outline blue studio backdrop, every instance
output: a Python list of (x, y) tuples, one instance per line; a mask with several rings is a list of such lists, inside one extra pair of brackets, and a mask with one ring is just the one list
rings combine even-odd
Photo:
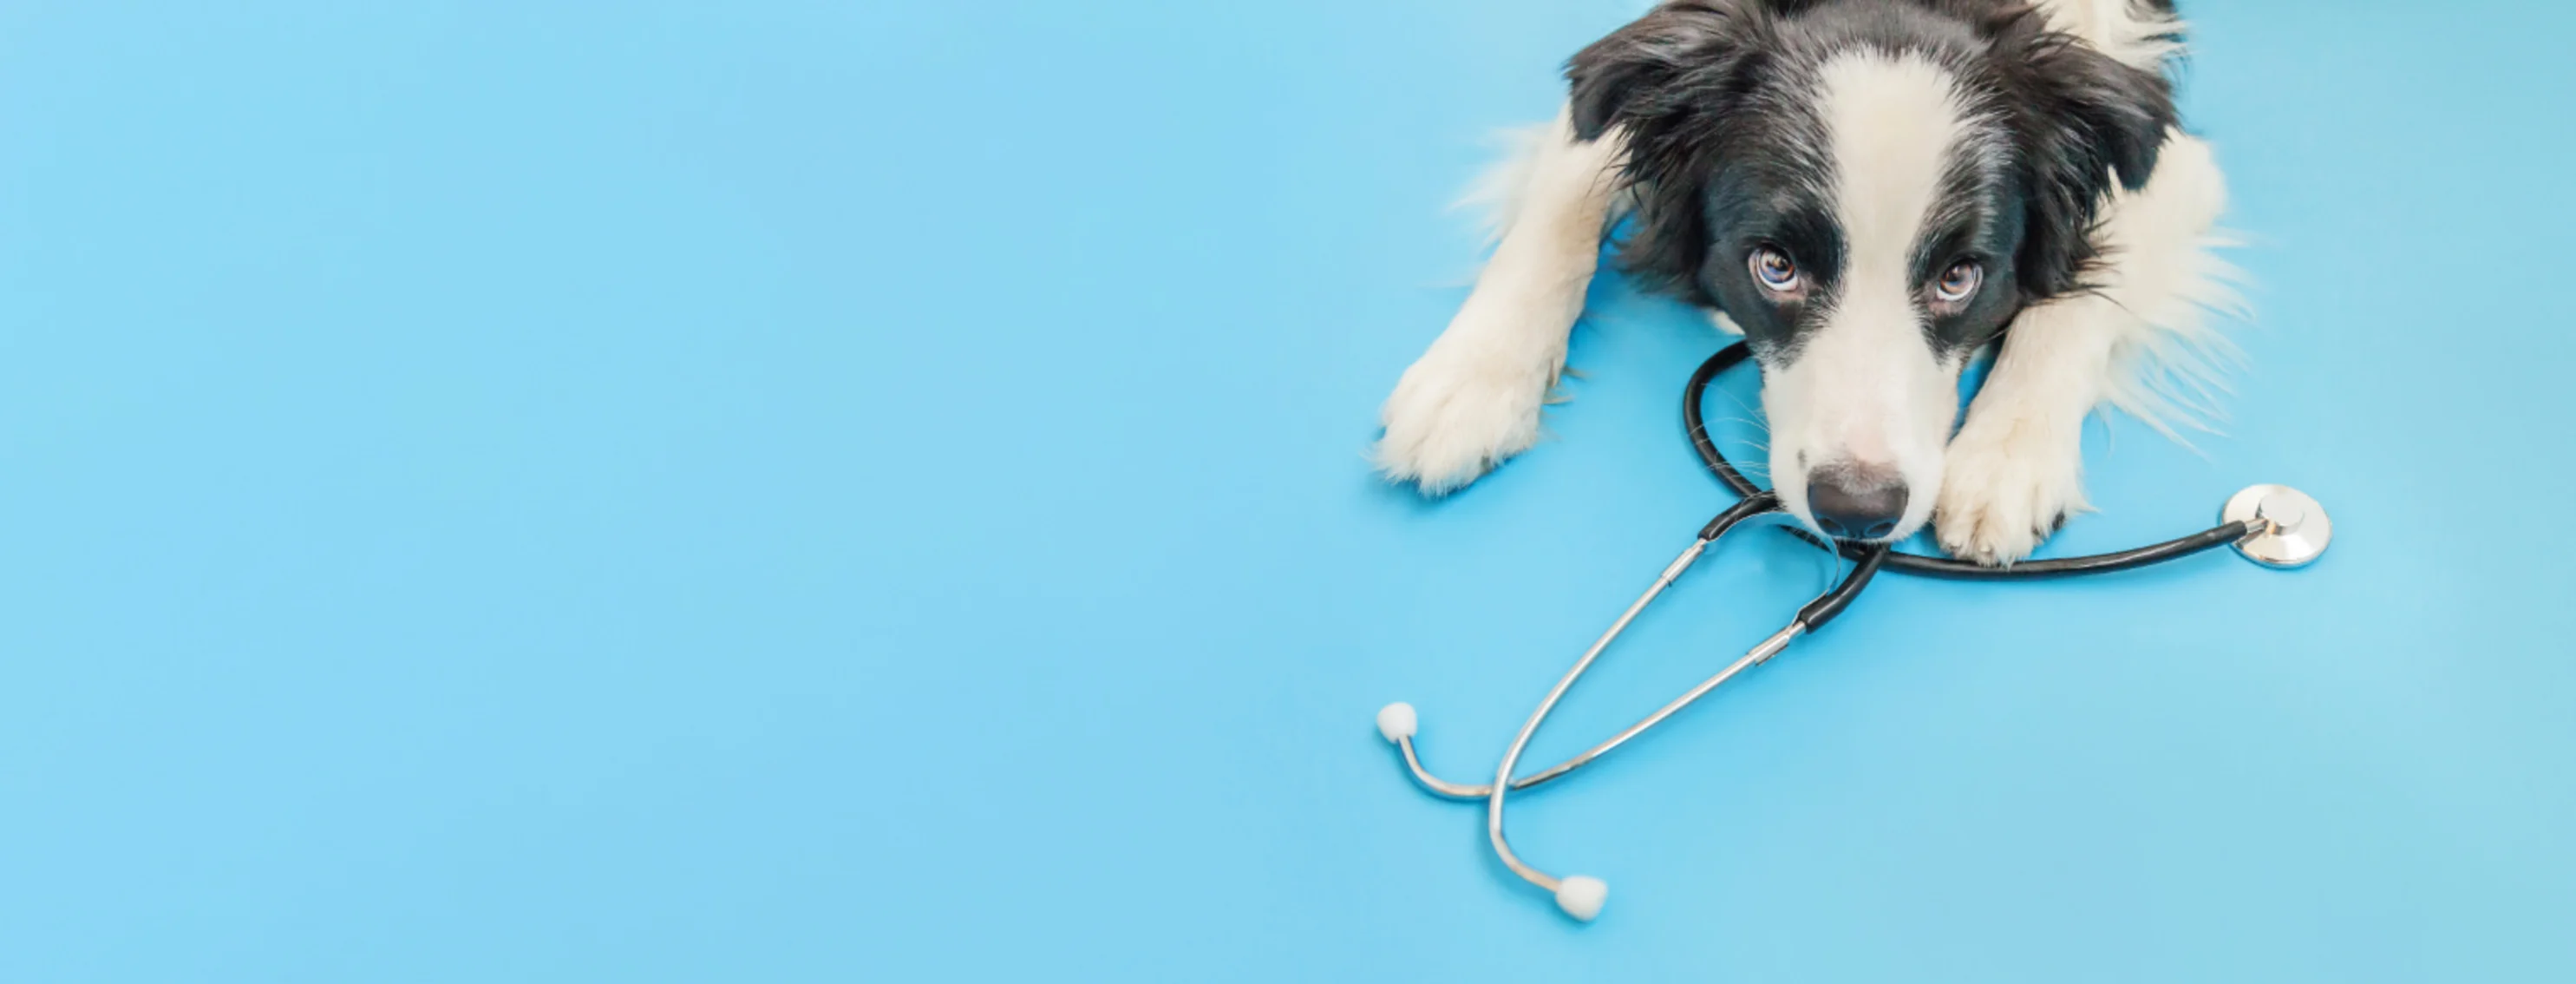
[[(1723, 502), (1674, 420), (1681, 381), (1720, 340), (1689, 311), (1602, 278), (1542, 447), (1441, 503), (1379, 484), (1365, 467), (1377, 403), (1464, 297), (1478, 241), (1444, 205), (1489, 155), (1488, 132), (1552, 113), (1563, 58), (1642, 9), (1636, 0), (421, 2), (23, 0), (0, 14), (0, 981), (2549, 981), (2576, 978), (2576, 582), (2549, 537), (2570, 480), (2576, 346), (2560, 297), (2576, 254), (2567, 7), (2508, 1), (2200, 3), (2185, 103), (2228, 167), (2256, 309), (2224, 432), (2187, 449), (2117, 417), (2087, 435), (2094, 503), (2048, 550), (2112, 549), (2204, 527), (2236, 488), (2285, 481), (2333, 510), (2339, 542), (2319, 566), (2284, 575), (2220, 555), (2093, 581), (1997, 586), (1889, 578), (1830, 629), (1591, 773), (1522, 800), (1513, 828), (1531, 858), (1614, 885), (1601, 921), (1574, 925), (1488, 858), (1478, 810), (1414, 790), (1370, 724), (1388, 700), (1420, 706), (1432, 766), (1475, 779), (1566, 663)], [(1808, 585), (1797, 548), (1776, 536), (1698, 569), (1577, 692), (1532, 754), (1551, 761), (1655, 706), (1777, 626)]]

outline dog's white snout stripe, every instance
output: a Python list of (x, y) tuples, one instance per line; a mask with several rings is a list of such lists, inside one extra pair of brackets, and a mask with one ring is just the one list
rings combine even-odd
[[(1951, 73), (1919, 57), (1860, 50), (1828, 61), (1818, 73), (1818, 95), (1833, 167), (1831, 198), (1846, 257), (1830, 305), (1793, 360), (1773, 374), (1764, 392), (1773, 428), (1773, 471), (1790, 510), (1812, 521), (1821, 519), (1809, 498), (1817, 470), (1830, 465), (1892, 471), (1897, 486), (1931, 491), (1940, 488), (1943, 451), (1956, 410), (1955, 369), (1932, 350), (1912, 271), (1918, 243), (1942, 195), (1944, 177), (1957, 154), (1977, 152), (1980, 121), (1968, 114)], [(1929, 519), (1933, 495), (1907, 495), (1893, 533), (1909, 534)]]

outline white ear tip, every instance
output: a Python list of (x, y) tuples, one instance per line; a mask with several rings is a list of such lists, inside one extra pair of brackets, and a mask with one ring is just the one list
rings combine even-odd
[(1606, 900), (1607, 886), (1602, 880), (1587, 876), (1570, 876), (1562, 880), (1555, 894), (1558, 905), (1566, 914), (1579, 921), (1590, 922), (1598, 915)]
[(1376, 719), (1377, 728), (1385, 739), (1391, 743), (1413, 736), (1417, 729), (1417, 717), (1415, 709), (1408, 703), (1398, 702), (1387, 705), (1378, 712)]

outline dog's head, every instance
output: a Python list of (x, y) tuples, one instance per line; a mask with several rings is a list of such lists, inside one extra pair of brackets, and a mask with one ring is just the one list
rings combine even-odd
[(2123, 64), (2053, 30), (2031, 8), (1959, 0), (1687, 0), (1666, 5), (1581, 52), (1570, 64), (1571, 112), (1578, 137), (1624, 134), (1638, 211), (1620, 252), (1623, 265), (1650, 285), (1724, 312), (1743, 330), (1763, 371), (1774, 485), (1791, 512), (1831, 534), (1876, 540), (1908, 536), (1929, 520), (1957, 410), (1958, 375), (1973, 350), (1996, 337), (2024, 305), (2078, 289), (2096, 257), (2089, 234), (2100, 202), (2116, 182), (2134, 191), (2145, 182), (2176, 113), (2163, 76)]

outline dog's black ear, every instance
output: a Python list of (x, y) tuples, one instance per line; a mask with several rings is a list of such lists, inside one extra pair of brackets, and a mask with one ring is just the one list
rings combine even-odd
[(1589, 142), (1630, 116), (1672, 111), (1676, 85), (1684, 76), (1724, 65), (1743, 44), (1742, 30), (1761, 5), (1755, 0), (1677, 0), (1663, 5), (1578, 52), (1565, 70), (1570, 84), (1569, 108), (1576, 137)]
[(1634, 199), (1633, 223), (1619, 245), (1619, 264), (1645, 288), (1714, 306), (1697, 278), (1708, 248), (1702, 185), (1725, 148), (1729, 127), (1761, 59), (1775, 6), (1792, 0), (1675, 0), (1582, 50), (1569, 64), (1569, 114), (1577, 138), (1590, 142), (1618, 126), (1627, 137), (1621, 166)]
[(2013, 113), (2027, 195), (2029, 225), (2018, 265), (2022, 288), (2036, 297), (2055, 296), (2078, 288), (2084, 271), (2097, 259), (2090, 238), (2100, 205), (2116, 183), (2132, 192), (2145, 186), (2177, 116), (2170, 83), (2161, 72), (2127, 65), (2066, 34), (2046, 29), (2037, 12), (2025, 8), (1998, 26), (1993, 41), (2008, 105)]

